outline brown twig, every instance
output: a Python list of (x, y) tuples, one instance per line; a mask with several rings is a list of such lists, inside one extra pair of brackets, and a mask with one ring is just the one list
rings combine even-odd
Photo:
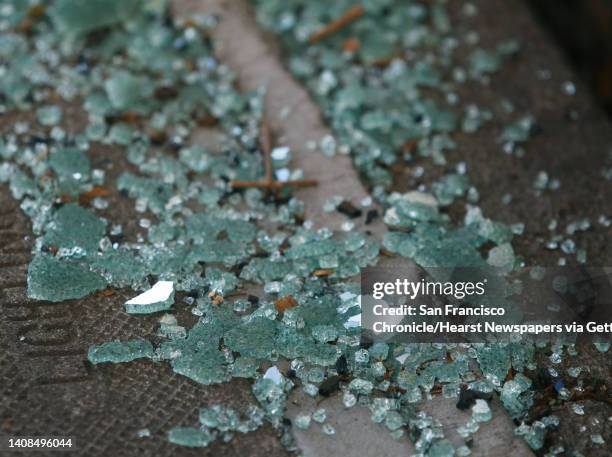
[(315, 270), (312, 274), (316, 277), (325, 277), (330, 275), (334, 273), (335, 270), (331, 269), (317, 269), (319, 270)]
[(260, 143), (262, 148), (264, 163), (264, 172), (265, 170), (264, 178), (265, 182), (271, 183), (273, 180), (273, 174), (272, 165), (271, 150), (272, 150), (270, 129), (265, 121), (261, 123), (260, 134)]
[(232, 188), (261, 188), (273, 190), (278, 190), (290, 187), (296, 187), (300, 188), (316, 186), (319, 181), (312, 179), (305, 179), (303, 180), (275, 181), (268, 182), (264, 180), (260, 181), (232, 181), (230, 184)]
[(363, 6), (359, 4), (351, 6), (341, 17), (330, 22), (321, 29), (312, 35), (309, 39), (309, 44), (315, 44), (325, 38), (337, 32), (346, 26), (358, 19), (364, 14), (365, 10)]
[(376, 59), (370, 62), (369, 61), (370, 65), (381, 68), (384, 68), (390, 65), (394, 60), (400, 58), (401, 60), (402, 56), (401, 52), (394, 52), (393, 54), (387, 57)]
[(263, 180), (255, 181), (231, 181), (230, 186), (235, 189), (246, 188), (261, 188), (269, 191), (273, 190), (277, 192), (283, 189), (293, 187), (300, 188), (316, 186), (319, 181), (312, 179), (282, 181), (275, 181), (273, 175), (272, 159), (271, 155), (272, 145), (270, 130), (266, 122), (263, 120), (260, 130), (260, 143), (262, 151), (264, 164), (264, 176)]

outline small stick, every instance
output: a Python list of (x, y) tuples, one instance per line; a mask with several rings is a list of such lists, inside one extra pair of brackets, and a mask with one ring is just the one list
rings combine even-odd
[(264, 162), (264, 168), (265, 172), (264, 177), (264, 181), (269, 182), (273, 182), (273, 173), (272, 166), (271, 149), (272, 151), (270, 129), (264, 120), (261, 125), (260, 132), (260, 141), (262, 149)]
[(395, 59), (400, 58), (401, 60), (402, 56), (400, 52), (396, 52), (395, 53), (388, 57), (377, 59), (370, 62), (370, 64), (377, 67), (384, 68), (390, 65)]
[(337, 32), (346, 26), (360, 18), (364, 14), (365, 10), (363, 6), (359, 4), (351, 6), (340, 18), (332, 21), (311, 36), (309, 39), (309, 44), (315, 44), (325, 38)]
[(272, 146), (270, 130), (266, 122), (263, 121), (260, 128), (260, 137), (259, 139), (263, 155), (264, 165), (264, 170), (265, 174), (263, 179), (258, 181), (231, 181), (230, 185), (233, 189), (248, 188), (261, 188), (269, 191), (273, 190), (277, 192), (285, 188), (294, 187), (300, 188), (316, 186), (319, 181), (312, 179), (282, 181), (275, 181), (273, 175), (272, 159), (271, 154)]
[(390, 57), (388, 57), (375, 60), (374, 60), (369, 63), (373, 66), (377, 67), (384, 68), (390, 65), (390, 63), (394, 60), (394, 56)]
[(316, 186), (319, 181), (312, 179), (306, 179), (302, 180), (276, 181), (267, 182), (269, 181), (231, 181), (230, 185), (233, 188), (261, 188), (273, 190), (277, 190), (290, 187), (301, 187), (299, 188)]

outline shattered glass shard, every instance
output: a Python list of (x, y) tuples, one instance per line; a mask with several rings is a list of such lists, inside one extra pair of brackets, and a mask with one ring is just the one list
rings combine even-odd
[(216, 434), (212, 433), (207, 430), (200, 429), (189, 427), (178, 427), (170, 430), (168, 434), (168, 440), (172, 443), (183, 446), (196, 448), (199, 447), (206, 447), (216, 438)]
[(174, 286), (172, 281), (158, 281), (152, 288), (133, 298), (125, 302), (125, 308), (127, 313), (134, 314), (145, 314), (157, 312), (170, 309), (174, 302)]
[(132, 340), (128, 341), (115, 341), (104, 343), (100, 345), (91, 347), (88, 352), (88, 360), (94, 364), (110, 362), (115, 363), (127, 362), (141, 358), (151, 358), (154, 354), (154, 350), (152, 345), (149, 341), (143, 340)]
[(88, 270), (86, 266), (76, 261), (58, 259), (50, 255), (41, 253), (34, 256), (28, 268), (27, 287), (28, 297), (40, 300), (46, 300), (56, 302), (84, 297), (90, 293), (106, 287), (106, 282), (103, 277), (96, 273)]
[(116, 24), (127, 20), (134, 12), (138, 10), (140, 2), (139, 0), (127, 2), (122, 0), (80, 0), (76, 1), (70, 0), (59, 0), (54, 2), (49, 10), (49, 14), (58, 30), (65, 34), (66, 36), (73, 37)]
[(147, 78), (140, 76), (136, 76), (126, 71), (117, 71), (105, 82), (104, 86), (109, 100), (111, 104), (115, 109), (122, 110), (127, 109), (139, 111), (143, 109), (142, 102), (148, 98), (153, 92), (153, 85)]
[(106, 229), (106, 224), (101, 220), (95, 216), (93, 212), (89, 210), (72, 203), (61, 206), (55, 213), (51, 222), (48, 227), (44, 237), (44, 241), (46, 246), (60, 249), (60, 255), (64, 252), (68, 255), (74, 255), (78, 257), (89, 254), (93, 254), (98, 250), (100, 239), (104, 236)]

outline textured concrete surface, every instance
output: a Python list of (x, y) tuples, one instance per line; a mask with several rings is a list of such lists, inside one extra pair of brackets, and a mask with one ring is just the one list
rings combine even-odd
[(404, 455), (409, 456), (416, 452), (412, 443), (405, 437), (398, 440), (393, 439), (384, 425), (376, 424), (371, 421), (371, 414), (368, 409), (356, 406), (347, 410), (343, 405), (341, 394), (318, 401), (304, 394), (301, 389), (292, 394), (287, 410), (288, 417), (292, 420), (299, 414), (315, 412), (318, 408), (325, 408), (327, 417), (325, 423), (333, 426), (335, 430), (335, 435), (331, 436), (323, 434), (321, 425), (313, 421), (308, 429), (304, 430), (294, 427), (293, 432), (296, 442), (304, 457), (337, 456), (341, 455), (370, 457), (383, 455), (396, 456)]
[[(196, 424), (198, 407), (222, 402), (240, 409), (251, 399), (247, 381), (205, 388), (172, 373), (167, 365), (143, 361), (117, 366), (90, 366), (84, 358), (89, 345), (115, 338), (154, 337), (157, 317), (135, 317), (124, 314), (121, 304), (129, 294), (126, 290), (107, 297), (98, 295), (59, 304), (29, 301), (25, 296), (25, 276), (32, 239), (29, 224), (4, 187), (0, 187), (0, 434), (67, 434), (76, 436), (81, 456), (174, 455), (287, 455), (269, 426), (253, 434), (237, 435), (230, 444), (215, 444), (204, 450), (181, 449), (168, 443), (164, 434), (171, 426)], [(612, 142), (610, 125), (579, 83), (577, 97), (563, 96), (560, 87), (564, 80), (574, 78), (549, 40), (536, 25), (522, 4), (513, 0), (479, 0), (480, 15), (464, 25), (479, 32), (482, 45), (491, 46), (503, 39), (519, 36), (523, 46), (519, 58), (509, 63), (487, 88), (472, 86), (461, 96), (478, 97), (480, 106), (497, 106), (501, 98), (508, 97), (517, 105), (517, 114), (535, 113), (541, 132), (527, 145), (527, 157), (521, 160), (504, 155), (494, 141), (502, 125), (498, 119), (474, 136), (457, 135), (458, 151), (470, 151), (461, 155), (481, 193), (484, 212), (508, 223), (523, 221), (527, 223), (527, 235), (518, 239), (518, 252), (543, 264), (555, 262), (556, 254), (543, 251), (538, 239), (545, 236), (547, 219), (557, 217), (562, 225), (584, 215), (594, 220), (602, 213), (610, 215), (611, 187), (598, 176)], [(321, 224), (335, 225), (345, 219), (320, 213), (322, 202), (332, 194), (351, 195), (356, 202), (364, 193), (347, 158), (337, 158), (330, 162), (303, 149), (304, 139), (318, 139), (328, 132), (305, 91), (289, 79), (267, 79), (279, 98), (267, 94), (267, 112), (277, 141), (293, 146), (296, 157), (295, 166), (304, 169), (306, 176), (321, 179), (320, 187), (300, 192), (300, 196), (309, 203), (309, 215)], [(326, 400), (331, 423), (346, 431), (355, 449), (382, 454), (384, 449), (402, 452), (411, 445), (394, 441), (376, 428), (363, 413), (336, 414), (337, 399)], [(475, 443), (475, 454), (480, 448), (481, 455), (521, 455), (526, 446), (512, 437), (508, 416), (495, 414), (498, 425), (490, 425)], [(241, 38), (232, 48), (254, 45), (254, 52), (243, 53), (239, 63), (254, 73), (240, 76), (240, 84), (250, 89), (259, 85), (261, 59), (270, 56), (269, 64), (280, 69), (275, 48), (267, 38), (255, 45)], [(611, 258), (610, 231), (599, 228), (579, 235), (578, 240), (585, 245), (593, 262), (603, 264)], [(303, 438), (295, 434), (306, 455), (352, 455), (342, 444), (342, 436)], [(124, 224), (129, 239), (140, 230), (132, 218), (133, 202), (118, 193), (111, 196), (111, 205), (103, 215)], [(112, 181), (120, 171), (130, 168), (117, 149), (98, 145), (92, 155), (93, 167), (104, 168)], [(531, 185), (538, 171), (544, 169), (561, 180), (562, 190), (536, 200)], [(443, 418), (452, 440), (452, 428), (463, 416), (450, 402), (443, 405), (435, 401), (422, 405)], [(396, 188), (402, 191), (418, 186), (407, 167), (396, 169)], [(569, 450), (577, 441), (570, 426), (557, 439)], [(71, 129), (82, 128), (83, 115), (76, 110), (68, 117)], [(224, 30), (226, 46), (230, 37), (244, 33), (239, 26)], [(216, 132), (201, 132), (197, 139), (215, 144)], [(536, 71), (545, 68), (551, 70), (552, 80), (537, 80)], [(502, 206), (499, 199), (508, 191), (516, 197), (510, 206)], [(225, 6), (245, 18), (238, 1), (227, 1)], [(233, 51), (219, 47), (219, 54), (231, 64)], [(152, 438), (136, 438), (136, 430), (150, 428)], [(292, 106), (290, 114), (284, 121), (277, 117), (282, 107)], [(14, 121), (6, 116), (0, 117), (0, 129), (7, 129)], [(212, 9), (212, 0), (183, 0)], [(609, 355), (600, 356), (593, 362), (609, 366)], [(179, 319), (191, 319), (187, 309), (179, 307)], [(611, 416), (610, 405), (602, 404), (602, 418)], [(427, 170), (424, 181), (434, 180), (436, 170)], [(216, 3), (217, 12), (223, 12), (223, 5)], [(570, 120), (576, 112), (579, 120)]]

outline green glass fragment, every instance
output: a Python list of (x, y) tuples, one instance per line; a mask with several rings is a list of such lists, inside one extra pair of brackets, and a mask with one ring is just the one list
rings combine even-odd
[(313, 413), (311, 417), (313, 421), (314, 421), (321, 424), (325, 422), (327, 415), (326, 410), (323, 408), (319, 408)]
[(472, 407), (472, 416), (475, 421), (480, 422), (486, 422), (491, 420), (492, 414), (488, 404), (485, 400), (477, 399)]
[(178, 427), (170, 430), (168, 434), (168, 440), (172, 443), (183, 446), (197, 448), (202, 447), (206, 447), (216, 439), (216, 435), (206, 430), (189, 427)]
[(528, 390), (532, 384), (531, 380), (522, 374), (518, 373), (515, 378), (504, 383), (500, 397), (502, 403), (512, 418), (515, 419), (522, 417), (531, 405), (533, 401), (533, 393)]
[(86, 183), (90, 176), (90, 162), (86, 153), (76, 148), (61, 148), (50, 154), (49, 163), (50, 167), (58, 177), (60, 188), (64, 193), (71, 194), (78, 194), (81, 190), (81, 186)]
[(224, 339), (226, 345), (234, 351), (238, 352), (242, 355), (257, 358), (263, 358), (268, 359), (276, 349), (274, 343), (277, 331), (278, 324), (274, 321), (264, 318), (257, 318), (236, 327), (225, 334)]
[(232, 376), (235, 377), (251, 378), (255, 378), (257, 374), (259, 366), (257, 359), (244, 356), (239, 356), (235, 361), (232, 367)]
[(466, 175), (458, 174), (448, 174), (433, 184), (432, 189), (441, 206), (445, 206), (451, 204), (455, 199), (463, 196), (468, 189), (470, 185), (468, 177)]
[(154, 350), (152, 345), (149, 341), (143, 340), (131, 340), (127, 341), (114, 341), (91, 347), (88, 352), (88, 360), (94, 364), (110, 362), (115, 363), (127, 362), (141, 358), (151, 358), (154, 354)]
[(106, 287), (106, 282), (103, 277), (96, 273), (90, 271), (81, 263), (74, 261), (58, 259), (48, 254), (36, 254), (28, 267), (27, 286), (28, 298), (57, 302), (65, 300), (81, 298), (95, 291)]
[(524, 423), (515, 429), (515, 435), (522, 436), (530, 447), (535, 451), (541, 449), (544, 443), (546, 432), (546, 428), (544, 424), (539, 421), (535, 421), (532, 425), (528, 425)]
[(427, 452), (427, 457), (453, 457), (455, 454), (455, 450), (451, 442), (446, 439), (442, 439), (435, 442), (431, 445)]
[(261, 378), (254, 383), (251, 390), (265, 411), (268, 419), (274, 424), (280, 422), (285, 410), (286, 396), (282, 386), (276, 384), (270, 379)]
[(330, 436), (335, 435), (336, 432), (334, 427), (330, 424), (326, 423), (325, 425), (324, 423), (321, 429), (324, 434)]
[[(228, 371), (227, 362), (223, 354), (215, 348), (208, 348), (198, 352), (183, 354), (172, 360), (172, 366), (174, 371), (204, 385), (216, 384), (226, 382), (230, 379), (230, 374)], [(185, 344), (189, 344), (189, 337), (185, 343), (183, 342), (176, 347), (180, 350), (184, 350)]]
[(308, 429), (310, 426), (311, 420), (311, 416), (308, 414), (301, 414), (297, 416), (296, 416), (293, 422), (295, 426), (301, 429)]
[(498, 268), (504, 272), (509, 272), (513, 269), (516, 262), (514, 251), (512, 247), (509, 243), (505, 243), (498, 246), (494, 247), (489, 251), (487, 259), (487, 263), (494, 267)]
[(131, 1), (127, 2), (122, 0), (58, 0), (52, 4), (49, 10), (49, 14), (53, 22), (59, 31), (68, 36), (73, 37), (116, 24), (126, 20), (139, 9), (140, 0)]
[(209, 408), (204, 408), (200, 410), (199, 417), (200, 423), (207, 428), (215, 428), (222, 432), (236, 429), (240, 422), (238, 414), (231, 408), (220, 405), (214, 405)]
[(362, 379), (356, 378), (351, 381), (348, 386), (350, 390), (356, 393), (366, 395), (370, 393), (373, 389), (373, 385), (370, 381)]
[(237, 287), (238, 283), (238, 279), (234, 274), (220, 270), (220, 269), (210, 267), (206, 269), (205, 275), (210, 284), (210, 290), (215, 291), (223, 295), (232, 291)]
[(120, 288), (127, 287), (134, 289), (143, 289), (147, 274), (146, 267), (142, 260), (138, 257), (133, 252), (125, 249), (115, 250), (105, 251), (88, 259), (90, 263), (90, 268), (94, 271), (100, 272), (111, 286)]
[(104, 236), (106, 229), (106, 224), (98, 218), (89, 210), (81, 207), (75, 204), (70, 203), (62, 206), (55, 213), (51, 222), (48, 227), (44, 237), (45, 246), (54, 247), (60, 249), (60, 255), (64, 250), (68, 256), (81, 256), (94, 253), (98, 250), (100, 239)]
[(39, 123), (45, 126), (50, 126), (57, 125), (60, 121), (62, 117), (62, 109), (58, 106), (45, 106), (37, 109), (36, 113), (37, 117)]
[(106, 81), (104, 86), (109, 100), (113, 108), (120, 110), (128, 109), (138, 111), (143, 109), (142, 104), (152, 93), (154, 88), (151, 82), (146, 77), (137, 76), (125, 71), (117, 71)]

